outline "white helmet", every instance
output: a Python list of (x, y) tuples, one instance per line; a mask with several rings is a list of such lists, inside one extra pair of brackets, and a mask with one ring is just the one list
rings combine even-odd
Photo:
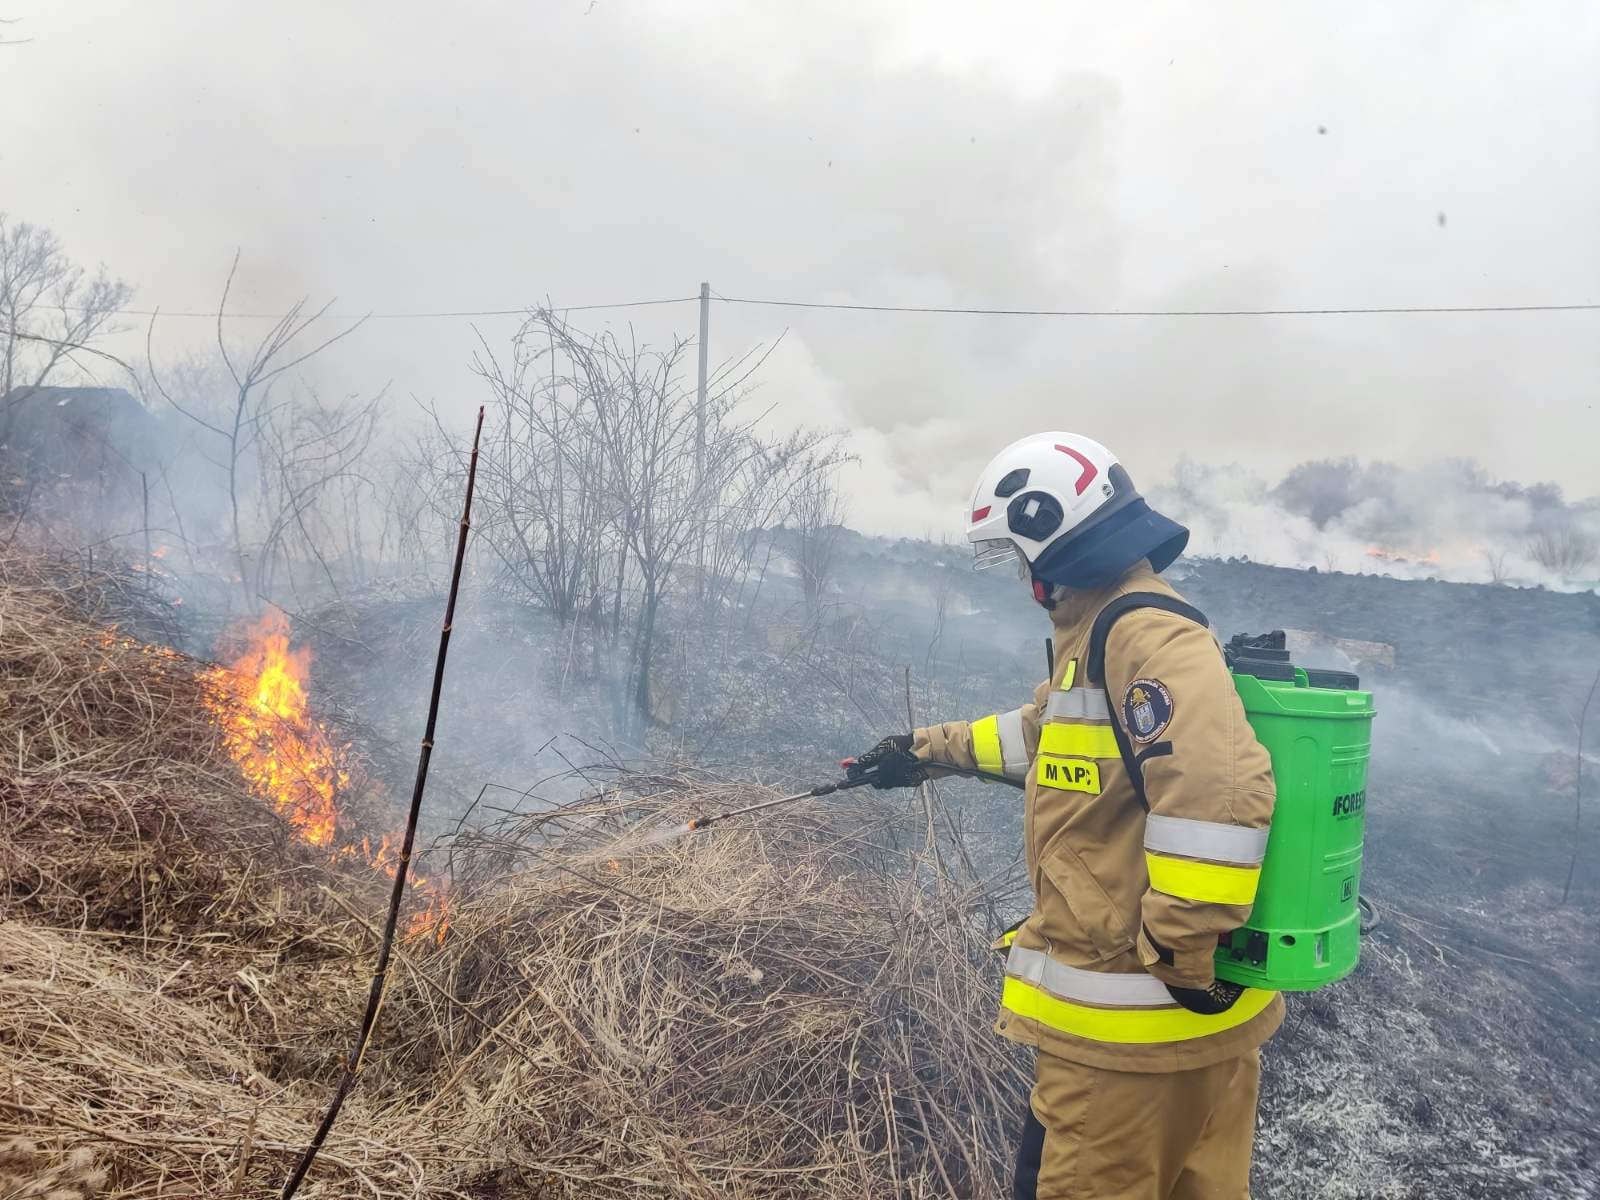
[(1163, 570), (1182, 550), (1188, 535), (1184, 528), (1148, 508), (1117, 458), (1099, 442), (1071, 433), (1052, 431), (1026, 437), (1005, 448), (982, 470), (970, 507), (967, 537), (975, 545), (975, 567), (980, 569), (1006, 562), (1017, 562), (1025, 578), (1032, 575), (1037, 599), (1047, 599), (1040, 581), (1059, 586), (1096, 586), (1113, 580), (1141, 557), (1148, 557), (1156, 570)]

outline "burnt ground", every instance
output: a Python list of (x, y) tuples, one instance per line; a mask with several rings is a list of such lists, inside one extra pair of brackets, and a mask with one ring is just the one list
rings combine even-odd
[[(1575, 721), (1600, 660), (1600, 597), (1508, 588), (1294, 571), (1246, 563), (1181, 563), (1176, 583), (1224, 633), (1286, 627), (1383, 647), (1382, 661), (1355, 661), (1330, 642), (1305, 664), (1357, 668), (1378, 699), (1363, 888), (1382, 913), (1354, 976), (1317, 994), (1291, 997), (1286, 1027), (1267, 1047), (1254, 1193), (1258, 1200), (1444, 1197), (1600, 1197), (1600, 808), (1574, 836)], [(808, 620), (789, 580), (769, 580), (760, 609), (705, 633), (669, 623), (654, 722), (641, 741), (619, 730), (604, 654), (530, 610), (480, 594), (462, 603), (436, 756), (435, 833), (451, 825), (488, 780), (555, 799), (568, 766), (672, 754), (779, 782), (829, 778), (834, 760), (906, 725), (905, 666), (919, 719), (974, 715), (1014, 706), (1042, 676), (1044, 622), (1013, 577), (970, 572), (966, 549), (846, 537), (830, 604)], [(435, 597), (370, 596), (318, 619), (316, 677), (324, 698), (347, 710), (377, 760), (407, 782), (438, 627)], [(1017, 856), (1021, 809), (1006, 788), (947, 783), (985, 870), (1004, 872)], [(491, 789), (485, 805), (539, 802)], [(1571, 897), (1560, 901), (1575, 846), (1579, 852)]]
[[(1363, 891), (1379, 906), (1380, 924), (1366, 939), (1357, 973), (1323, 992), (1291, 997), (1286, 1026), (1267, 1047), (1255, 1194), (1259, 1197), (1574, 1197), (1600, 1195), (1600, 1086), (1591, 1067), (1600, 1046), (1600, 1013), (1595, 987), (1600, 971), (1594, 928), (1598, 907), (1589, 895), (1581, 905), (1560, 906), (1565, 840), (1553, 837), (1543, 853), (1516, 841), (1479, 799), (1481, 763), (1418, 778), (1379, 761), (1372, 772)], [(1523, 816), (1560, 822), (1571, 819), (1562, 798), (1547, 796), (1526, 803)]]

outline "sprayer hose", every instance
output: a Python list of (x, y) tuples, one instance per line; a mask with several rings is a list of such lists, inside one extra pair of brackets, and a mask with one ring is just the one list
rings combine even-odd
[(1363, 936), (1376, 929), (1380, 923), (1381, 916), (1378, 907), (1363, 894), (1358, 899), (1358, 904), (1362, 914), (1359, 931)]

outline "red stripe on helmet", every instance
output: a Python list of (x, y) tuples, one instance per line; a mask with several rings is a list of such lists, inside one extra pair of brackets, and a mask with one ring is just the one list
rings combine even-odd
[(972, 512), (971, 521), (976, 522), (982, 520), (990, 514), (992, 506), (985, 506)]
[(1075, 487), (1076, 494), (1081, 496), (1098, 474), (1098, 469), (1086, 456), (1074, 449), (1057, 443), (1054, 448), (1074, 459), (1082, 469), (1080, 476), (1077, 481)]

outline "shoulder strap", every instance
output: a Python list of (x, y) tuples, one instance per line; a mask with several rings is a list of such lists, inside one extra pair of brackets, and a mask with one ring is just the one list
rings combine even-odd
[(1111, 630), (1118, 619), (1135, 609), (1152, 608), (1180, 615), (1208, 628), (1210, 623), (1201, 611), (1188, 603), (1163, 593), (1135, 592), (1116, 597), (1101, 610), (1092, 627), (1085, 665), (1087, 683), (1100, 685), (1106, 696), (1114, 736), (1128, 776), (1140, 805), (1148, 812), (1149, 806), (1144, 787), (1142, 772), (1144, 759), (1171, 752), (1170, 743), (1159, 743), (1136, 756), (1128, 736), (1117, 713), (1118, 703), (1111, 693), (1104, 671), (1106, 647)]
[(1116, 597), (1101, 610), (1092, 627), (1085, 665), (1089, 682), (1104, 685), (1104, 665), (1106, 646), (1112, 628), (1116, 621), (1128, 612), (1143, 608), (1153, 608), (1181, 615), (1208, 629), (1209, 621), (1200, 610), (1184, 601), (1163, 593), (1149, 592), (1133, 592)]

